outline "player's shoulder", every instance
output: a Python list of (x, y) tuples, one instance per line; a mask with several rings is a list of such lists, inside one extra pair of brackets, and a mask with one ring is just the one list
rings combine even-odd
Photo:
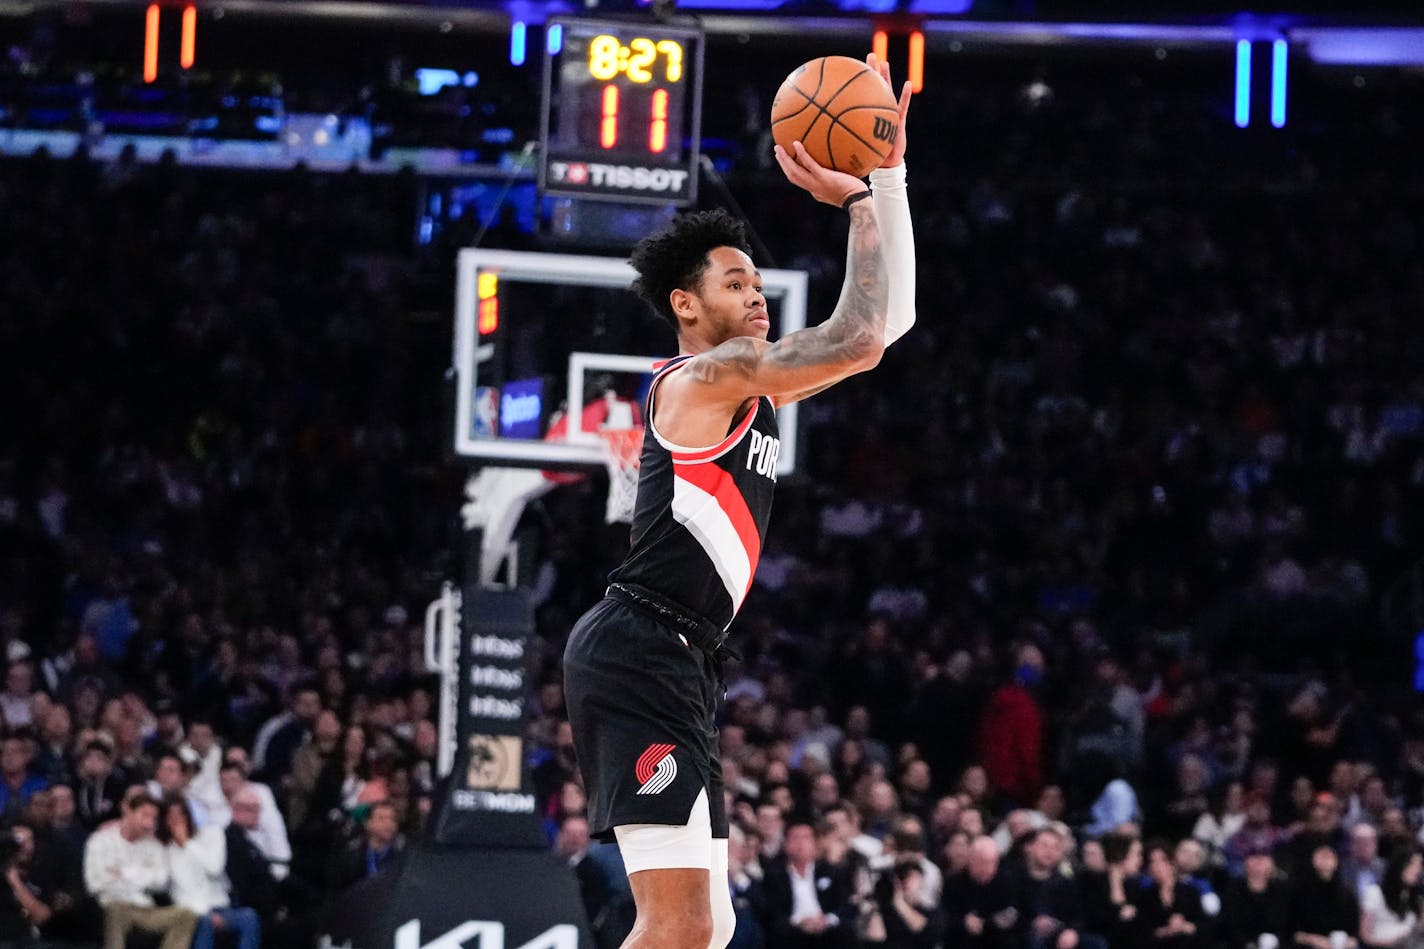
[(709, 350), (692, 356), (686, 363), (688, 376), (704, 383), (713, 384), (732, 378), (750, 378), (755, 375), (756, 368), (772, 344), (765, 340), (750, 336), (738, 336), (727, 340)]

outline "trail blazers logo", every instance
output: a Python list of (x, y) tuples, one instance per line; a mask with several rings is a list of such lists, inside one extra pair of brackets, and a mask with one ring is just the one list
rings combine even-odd
[(672, 753), (675, 749), (675, 744), (652, 744), (638, 758), (635, 768), (635, 774), (641, 785), (636, 794), (657, 794), (666, 789), (677, 776), (677, 765)]

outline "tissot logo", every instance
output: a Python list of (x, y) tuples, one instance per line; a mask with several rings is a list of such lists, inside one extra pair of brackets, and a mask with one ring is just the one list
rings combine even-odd
[(874, 117), (873, 128), (872, 134), (875, 139), (889, 143), (895, 141), (898, 133), (898, 128), (897, 124), (883, 117)]
[(548, 166), (550, 177), (554, 183), (575, 186), (587, 186), (639, 192), (666, 193), (681, 193), (688, 183), (689, 173), (684, 169), (651, 168), (640, 166), (614, 165), (610, 164), (551, 161)]

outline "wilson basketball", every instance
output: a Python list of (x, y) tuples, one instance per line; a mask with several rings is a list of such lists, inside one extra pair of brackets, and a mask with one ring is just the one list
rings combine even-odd
[(822, 166), (863, 177), (883, 162), (898, 134), (899, 114), (895, 97), (878, 73), (861, 61), (845, 56), (826, 56), (807, 62), (792, 72), (782, 84), (773, 101), (771, 117), (773, 140), (789, 151), (792, 142), (800, 140), (812, 158)]

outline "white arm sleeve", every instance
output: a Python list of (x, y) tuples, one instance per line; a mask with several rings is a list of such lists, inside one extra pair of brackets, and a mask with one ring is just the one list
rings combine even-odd
[(885, 329), (885, 346), (891, 345), (908, 331), (915, 322), (916, 257), (906, 182), (906, 168), (904, 162), (892, 168), (877, 168), (870, 173), (873, 202), (880, 231), (889, 285), (888, 311)]

